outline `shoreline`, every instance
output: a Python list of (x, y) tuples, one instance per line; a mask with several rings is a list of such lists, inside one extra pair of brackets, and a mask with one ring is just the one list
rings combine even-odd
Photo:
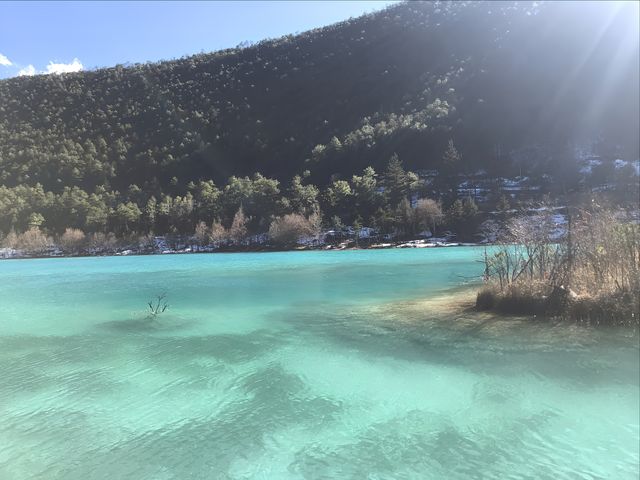
[(118, 251), (105, 252), (68, 254), (60, 251), (56, 251), (46, 254), (23, 254), (15, 250), (10, 253), (2, 252), (9, 249), (0, 249), (0, 260), (52, 259), (57, 258), (78, 258), (101, 257), (176, 255), (206, 254), (241, 253), (301, 252), (306, 251), (341, 251), (364, 250), (379, 250), (400, 249), (470, 247), (488, 246), (492, 244), (465, 242), (431, 242), (419, 240), (410, 240), (401, 242), (376, 244), (365, 246), (326, 245), (310, 246), (300, 246), (292, 248), (283, 248), (263, 246), (257, 247), (234, 248), (205, 246), (200, 248), (192, 246), (181, 249), (171, 249), (148, 251), (142, 249), (124, 248)]

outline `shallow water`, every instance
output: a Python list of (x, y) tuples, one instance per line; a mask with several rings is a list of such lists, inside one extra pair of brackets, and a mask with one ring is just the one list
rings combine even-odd
[[(19, 479), (450, 479), (485, 478), (612, 479), (639, 478), (639, 353), (637, 332), (625, 330), (600, 330), (499, 319), (454, 310), (444, 301), (481, 273), (478, 248), (92, 258), (5, 261), (0, 263), (0, 479)], [(146, 302), (166, 291), (170, 308), (155, 320), (146, 319)]]

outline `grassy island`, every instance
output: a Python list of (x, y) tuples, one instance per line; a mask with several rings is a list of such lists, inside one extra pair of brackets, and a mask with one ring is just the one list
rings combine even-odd
[(640, 226), (627, 212), (603, 207), (594, 202), (588, 208), (571, 209), (566, 231), (558, 231), (548, 210), (533, 216), (516, 216), (505, 223), (499, 234), (500, 242), (490, 250), (485, 250), (484, 258), (485, 270), (484, 274), (485, 284), (477, 296), (476, 307), (481, 310), (493, 310), (502, 313), (557, 317), (598, 324), (638, 324), (640, 305)]

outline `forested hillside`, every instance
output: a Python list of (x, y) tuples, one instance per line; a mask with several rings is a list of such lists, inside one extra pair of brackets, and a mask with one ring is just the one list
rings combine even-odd
[[(60, 233), (67, 225), (89, 231), (192, 231), (197, 222), (219, 220), (228, 226), (240, 206), (253, 211), (254, 229), (267, 228), (272, 217), (294, 211), (307, 214), (321, 202), (325, 216), (368, 220), (376, 210), (394, 210), (399, 205), (386, 196), (357, 210), (357, 202), (335, 198), (352, 195), (368, 177), (370, 193), (384, 183), (374, 172), (382, 172), (395, 152), (406, 169), (456, 173), (484, 168), (492, 174), (560, 175), (570, 160), (569, 142), (597, 140), (602, 153), (631, 160), (638, 158), (638, 27), (634, 4), (613, 7), (606, 3), (411, 2), (331, 26), (250, 46), (159, 63), (109, 68), (72, 74), (19, 77), (0, 82), (0, 230), (23, 230), (33, 224)], [(432, 188), (429, 193), (450, 201), (447, 188)], [(451, 139), (455, 145), (454, 164), (445, 153)], [(403, 188), (405, 196), (419, 188)], [(401, 181), (415, 185), (415, 177)]]

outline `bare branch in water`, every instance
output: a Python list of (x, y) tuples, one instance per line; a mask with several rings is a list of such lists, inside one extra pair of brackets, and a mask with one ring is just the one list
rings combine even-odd
[(148, 302), (149, 312), (149, 316), (152, 318), (156, 318), (160, 314), (164, 312), (168, 309), (169, 306), (166, 300), (167, 295), (166, 292), (161, 294), (156, 297), (155, 302), (152, 300)]

